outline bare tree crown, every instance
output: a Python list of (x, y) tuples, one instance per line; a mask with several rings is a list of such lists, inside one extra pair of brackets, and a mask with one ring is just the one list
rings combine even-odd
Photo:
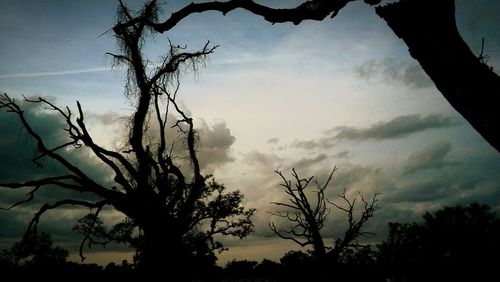
[[(346, 188), (338, 197), (342, 200), (343, 204), (337, 204), (331, 201), (325, 196), (325, 192), (333, 178), (333, 176), (337, 169), (335, 166), (330, 173), (326, 181), (322, 185), (318, 180), (316, 176), (305, 178), (300, 177), (295, 169), (291, 169), (292, 181), (285, 177), (281, 171), (274, 171), (279, 175), (282, 180), (281, 186), (288, 198), (288, 202), (273, 202), (274, 205), (287, 209), (282, 212), (271, 212), (271, 214), (283, 219), (290, 224), (287, 228), (278, 228), (274, 222), (270, 222), (269, 226), (275, 235), (287, 240), (291, 240), (302, 247), (312, 245), (313, 249), (313, 254), (317, 259), (322, 260), (328, 255), (335, 259), (360, 236), (366, 235), (371, 233), (362, 231), (362, 227), (370, 218), (374, 216), (374, 212), (379, 208), (377, 204), (378, 200), (379, 194), (375, 193), (369, 201), (365, 200), (362, 194), (358, 192), (362, 205), (362, 211), (358, 218), (355, 215), (355, 210), (357, 198), (349, 199), (346, 194)], [(340, 211), (346, 213), (348, 222), (348, 227), (342, 238), (336, 238), (334, 247), (329, 247), (325, 245), (321, 232), (331, 211), (328, 205), (331, 205)]]

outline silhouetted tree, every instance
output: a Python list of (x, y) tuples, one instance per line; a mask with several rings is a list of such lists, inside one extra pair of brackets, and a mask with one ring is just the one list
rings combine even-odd
[(458, 282), (468, 278), (472, 281), (479, 281), (483, 278), (496, 276), (496, 267), (499, 261), (500, 245), (500, 220), (495, 213), (491, 211), (489, 206), (475, 203), (465, 207), (460, 206), (452, 207), (446, 207), (433, 213), (426, 213), (423, 217), (425, 222), (419, 223), (389, 223), (389, 236), (379, 247), (379, 262), (395, 281), (414, 281), (431, 280), (438, 277), (449, 279), (456, 278)]
[(322, 276), (324, 270), (320, 269), (321, 268), (318, 264), (316, 259), (309, 254), (301, 251), (293, 251), (293, 250), (284, 254), (283, 258), (280, 258), (280, 262), (283, 268), (284, 279), (280, 281), (319, 281), (324, 280)]
[[(281, 212), (273, 212), (272, 214), (284, 219), (290, 223), (289, 229), (281, 229), (277, 227), (273, 221), (269, 223), (270, 228), (275, 234), (284, 239), (291, 240), (298, 244), (302, 247), (312, 245), (313, 249), (312, 256), (320, 261), (324, 260), (327, 254), (327, 247), (324, 242), (321, 231), (328, 216), (331, 210), (327, 205), (330, 204), (339, 210), (346, 213), (349, 225), (342, 238), (336, 238), (334, 247), (328, 247), (329, 250), (328, 255), (331, 260), (337, 261), (342, 251), (351, 245), (360, 236), (368, 233), (360, 230), (370, 217), (373, 217), (375, 211), (380, 208), (376, 205), (379, 193), (375, 193), (369, 202), (359, 193), (363, 206), (360, 216), (356, 218), (354, 209), (357, 197), (351, 200), (346, 196), (346, 189), (338, 196), (344, 203), (339, 205), (330, 201), (325, 196), (325, 191), (333, 177), (336, 167), (335, 167), (324, 184), (320, 184), (317, 178), (314, 176), (307, 178), (301, 178), (293, 168), (292, 171), (293, 182), (285, 177), (281, 171), (275, 171), (282, 179), (281, 187), (288, 196), (289, 202), (273, 202), (273, 204), (283, 207), (288, 210)], [(312, 189), (309, 184), (315, 185)]]
[(48, 267), (54, 267), (66, 263), (69, 252), (61, 247), (57, 246), (53, 246), (53, 242), (49, 234), (42, 232), (36, 233), (31, 233), (22, 240), (13, 244), (10, 250), (3, 250), (0, 254), (0, 260), (11, 267), (17, 267), (22, 266), (28, 268), (36, 268), (40, 269)]
[[(123, 28), (116, 35), (121, 54), (111, 54), (117, 64), (123, 65), (128, 68), (126, 94), (136, 108), (130, 120), (130, 131), (124, 151), (112, 151), (96, 144), (88, 132), (81, 104), (77, 102), (78, 111), (75, 118), (70, 108), (62, 109), (44, 98), (31, 99), (26, 97), (23, 102), (40, 104), (59, 115), (66, 122), (67, 143), (50, 147), (32, 125), (19, 104), (6, 94), (0, 95), (0, 108), (17, 116), (26, 131), (36, 142), (38, 153), (32, 160), (41, 166), (40, 159), (45, 158), (54, 160), (67, 169), (67, 174), (15, 183), (0, 183), (0, 187), (12, 189), (32, 187), (27, 199), (14, 203), (10, 208), (27, 203), (35, 198), (38, 191), (56, 186), (64, 189), (92, 194), (96, 200), (66, 199), (44, 204), (34, 215), (28, 226), (25, 238), (36, 231), (41, 216), (47, 211), (66, 205), (82, 206), (91, 209), (91, 213), (80, 221), (76, 229), (84, 235), (81, 251), (85, 244), (104, 243), (114, 240), (129, 243), (139, 250), (140, 268), (152, 273), (169, 273), (175, 277), (188, 278), (191, 273), (186, 270), (196, 258), (211, 255), (214, 250), (223, 250), (222, 244), (213, 238), (218, 234), (244, 238), (252, 229), (251, 217), (254, 210), (245, 209), (241, 203), (243, 195), (237, 191), (225, 193), (225, 187), (217, 182), (210, 176), (203, 176), (197, 155), (196, 146), (198, 137), (194, 128), (193, 119), (181, 109), (176, 101), (179, 84), (179, 76), (182, 70), (196, 69), (217, 46), (210, 47), (208, 42), (199, 52), (187, 52), (184, 47), (171, 44), (168, 52), (157, 65), (151, 64), (143, 57), (142, 48), (150, 29), (146, 23), (156, 19), (157, 9), (154, 0), (134, 15), (121, 1), (118, 10), (118, 26), (136, 19), (142, 19)], [(65, 157), (60, 151), (73, 148), (86, 147), (114, 173), (114, 183), (109, 186), (102, 185)], [(176, 136), (167, 136), (167, 128), (171, 123), (177, 128), (186, 148), (188, 163), (183, 167), (167, 147)], [(105, 229), (99, 219), (99, 214), (105, 206), (110, 206), (125, 215), (127, 219), (110, 230)], [(157, 126), (160, 136), (146, 136), (148, 126)], [(173, 110), (178, 119), (168, 124), (167, 119)]]
[(275, 280), (283, 275), (283, 268), (281, 264), (274, 261), (272, 261), (268, 259), (263, 259), (259, 264), (254, 267), (255, 272), (258, 277), (266, 278)]
[(229, 262), (228, 262), (225, 267), (224, 272), (225, 273), (227, 277), (238, 278), (247, 278), (252, 277), (255, 275), (254, 271), (256, 266), (258, 265), (258, 261), (244, 260), (234, 260)]
[(302, 266), (304, 268), (313, 264), (313, 258), (308, 254), (301, 251), (289, 251), (280, 259), (280, 263), (286, 268), (289, 269), (293, 269), (300, 270)]
[[(489, 67), (485, 63), (482, 54), (477, 56), (471, 51), (458, 32), (455, 21), (455, 0), (401, 0), (388, 5), (380, 5), (376, 7), (376, 13), (385, 20), (398, 37), (403, 39), (409, 48), (411, 56), (417, 60), (425, 71), (434, 82), (439, 90), (454, 108), (498, 151), (500, 150), (499, 125), (500, 116), (495, 103), (500, 91), (500, 77)], [(225, 2), (217, 1), (198, 3), (191, 3), (178, 11), (171, 14), (169, 18), (163, 21), (141, 17), (135, 17), (120, 23), (114, 27), (115, 33), (120, 34), (128, 27), (140, 22), (160, 33), (168, 31), (186, 17), (192, 14), (208, 11), (218, 11), (225, 15), (229, 12), (238, 8), (244, 9), (262, 17), (273, 24), (287, 22), (298, 24), (305, 20), (311, 20), (322, 21), (328, 17), (333, 18), (349, 3), (358, 0), (313, 0), (305, 1), (294, 8), (282, 9), (271, 8), (257, 3), (251, 0), (230, 0)], [(370, 5), (378, 5), (382, 0), (363, 0)]]

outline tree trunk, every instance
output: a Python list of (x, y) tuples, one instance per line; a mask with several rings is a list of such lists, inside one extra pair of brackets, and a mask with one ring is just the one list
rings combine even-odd
[(400, 0), (402, 1), (375, 8), (377, 14), (386, 21), (395, 34), (406, 42), (412, 57), (416, 59), (435, 84), (438, 89), (456, 110), (499, 152), (500, 150), (499, 126), (500, 116), (497, 102), (500, 92), (500, 77), (474, 54), (460, 36), (455, 21), (455, 9), (454, 0)]
[(189, 255), (187, 248), (181, 238), (173, 227), (158, 222), (154, 225), (150, 226), (144, 228), (143, 243), (141, 250), (140, 257), (139, 270), (151, 277), (158, 277), (157, 280), (170, 281), (190, 281), (191, 276), (190, 272)]
[(315, 233), (313, 237), (313, 249), (314, 247), (313, 255), (318, 261), (322, 262), (325, 258), (326, 253), (326, 249), (322, 238), (319, 232), (320, 231), (316, 232)]

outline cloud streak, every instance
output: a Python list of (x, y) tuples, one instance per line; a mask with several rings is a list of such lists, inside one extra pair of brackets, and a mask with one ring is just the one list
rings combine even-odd
[(398, 116), (386, 122), (381, 122), (374, 124), (367, 128), (343, 127), (336, 127), (326, 132), (328, 133), (337, 132), (333, 137), (337, 139), (354, 140), (361, 141), (370, 139), (381, 140), (403, 138), (415, 133), (431, 129), (437, 129), (453, 127), (459, 124), (454, 118), (445, 116), (441, 114), (432, 114), (425, 117), (418, 115), (404, 115)]
[[(356, 141), (365, 141), (370, 139), (379, 140), (384, 140), (404, 138), (412, 134), (432, 129), (440, 129), (453, 127), (460, 124), (455, 118), (438, 114), (432, 114), (423, 117), (420, 115), (417, 114), (413, 115), (400, 115), (388, 121), (383, 121), (373, 124), (366, 128), (359, 128), (347, 126), (339, 126), (325, 131), (323, 136), (319, 138), (303, 140), (297, 139), (290, 143), (288, 147), (306, 150), (318, 150), (322, 151), (327, 150), (337, 145), (341, 140)], [(348, 156), (347, 152), (338, 156), (340, 158)]]
[(59, 76), (70, 75), (86, 73), (102, 72), (111, 70), (110, 68), (102, 67), (93, 67), (95, 68), (90, 68), (74, 70), (60, 71), (54, 71), (38, 72), (26, 73), (4, 74), (0, 74), (0, 79), (15, 78), (39, 77), (52, 76)]
[(411, 88), (416, 89), (425, 88), (433, 86), (433, 82), (425, 73), (419, 65), (413, 62), (401, 62), (391, 59), (387, 59), (383, 60), (369, 60), (362, 64), (354, 67), (354, 71), (357, 76), (364, 79), (371, 79), (376, 78), (384, 80), (388, 82), (399, 82)]
[(322, 149), (328, 149), (334, 146), (334, 141), (332, 138), (324, 137), (323, 138), (310, 140), (295, 140), (290, 146), (294, 148), (305, 149), (305, 150)]

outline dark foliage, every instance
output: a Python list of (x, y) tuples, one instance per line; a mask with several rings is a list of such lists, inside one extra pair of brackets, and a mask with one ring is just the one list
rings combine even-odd
[(500, 261), (499, 257), (500, 251), (500, 220), (495, 213), (491, 211), (489, 206), (475, 203), (465, 207), (460, 206), (452, 207), (446, 207), (433, 213), (426, 213), (423, 217), (425, 222), (419, 223), (389, 223), (390, 232), (387, 240), (380, 245), (379, 262), (389, 276), (396, 281), (420, 281), (440, 278), (445, 279), (472, 279), (472, 281), (496, 275), (496, 267)]

